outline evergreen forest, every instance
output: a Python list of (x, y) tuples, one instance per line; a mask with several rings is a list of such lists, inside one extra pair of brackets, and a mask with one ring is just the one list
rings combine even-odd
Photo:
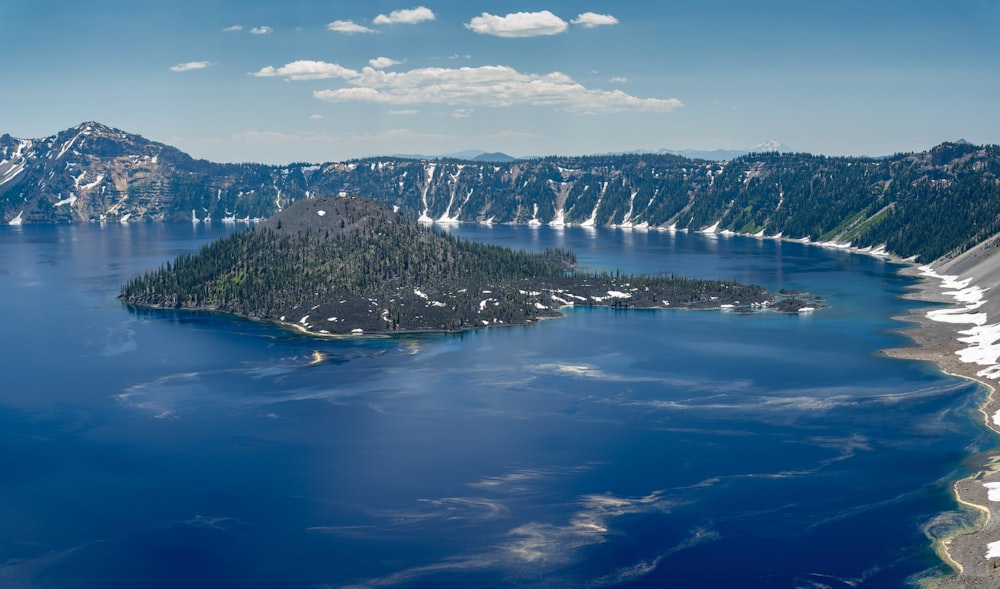
[(626, 308), (717, 308), (723, 305), (761, 308), (775, 301), (763, 288), (724, 281), (696, 280), (669, 275), (640, 276), (578, 272), (574, 254), (561, 250), (532, 253), (462, 240), (411, 220), (365, 197), (302, 199), (260, 225), (208, 244), (198, 253), (186, 254), (124, 285), (120, 298), (130, 306), (214, 310), (246, 317), (284, 322), (314, 333), (342, 334), (423, 331), (454, 331), (484, 326), (520, 324), (560, 315), (558, 308), (567, 305), (596, 305)]

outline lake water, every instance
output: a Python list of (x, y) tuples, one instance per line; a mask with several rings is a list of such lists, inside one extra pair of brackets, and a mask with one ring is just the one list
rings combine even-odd
[(810, 315), (569, 309), (565, 317), (534, 325), (449, 334), (319, 341), (272, 326), (205, 313), (129, 312), (115, 298), (123, 281), (233, 229), (186, 225), (0, 227), (0, 291), (4, 305), (0, 371), (0, 587), (7, 588), (546, 587), (895, 587), (946, 572), (930, 541), (962, 521), (949, 486), (969, 471), (974, 456), (996, 445), (975, 410), (986, 392), (975, 384), (940, 374), (933, 365), (884, 358), (876, 350), (906, 343), (890, 318), (911, 304), (900, 299), (909, 281), (883, 260), (797, 244), (747, 238), (605, 230), (464, 226), (450, 230), (465, 237), (523, 248), (567, 247), (589, 268), (731, 279), (823, 295), (832, 308)]

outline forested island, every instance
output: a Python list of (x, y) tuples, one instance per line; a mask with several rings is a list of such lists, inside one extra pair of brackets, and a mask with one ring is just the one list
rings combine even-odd
[(816, 307), (798, 297), (775, 297), (762, 288), (725, 281), (700, 280), (667, 275), (631, 275), (579, 272), (574, 254), (560, 249), (534, 253), (465, 241), (420, 224), (372, 200), (361, 197), (301, 199), (260, 225), (207, 244), (198, 254), (187, 254), (125, 284), (119, 298), (130, 306), (220, 311), (243, 317), (281, 322), (314, 334), (376, 334), (427, 331), (457, 331), (487, 326), (524, 324), (560, 315), (559, 308), (572, 305), (626, 308), (736, 309), (740, 310), (771, 309), (792, 312)]

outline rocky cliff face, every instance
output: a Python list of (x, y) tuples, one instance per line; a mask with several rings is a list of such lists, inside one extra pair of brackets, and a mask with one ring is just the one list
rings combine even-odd
[(175, 221), (192, 218), (192, 211), (201, 218), (218, 211), (218, 218), (235, 215), (238, 201), (244, 215), (267, 216), (281, 203), (279, 199), (262, 200), (257, 187), (270, 185), (270, 177), (282, 175), (270, 166), (240, 165), (222, 165), (194, 159), (175, 148), (90, 121), (44, 139), (18, 139), (5, 135), (0, 138), (0, 217), (7, 222), (19, 219), (24, 223), (54, 223), (104, 221)]
[(45, 139), (19, 139), (6, 135), (0, 137), (0, 220), (30, 223), (113, 221), (264, 218), (300, 197), (366, 194), (411, 216), (443, 223), (467, 221), (504, 223), (653, 225), (664, 222), (677, 206), (663, 207), (664, 202), (687, 204), (690, 190), (709, 183), (725, 166), (668, 155), (555, 158), (517, 162), (427, 161), (385, 158), (319, 165), (270, 166), (249, 164), (217, 164), (193, 159), (174, 148), (90, 121)]
[(34, 140), (0, 137), (0, 223), (30, 223), (148, 221), (230, 220), (267, 218), (297, 199), (352, 194), (369, 196), (410, 217), (441, 224), (461, 222), (596, 226), (742, 233), (882, 247), (904, 256), (919, 255), (927, 260), (965, 249), (1000, 232), (1000, 147), (958, 143), (941, 145), (927, 152), (879, 158), (832, 158), (802, 154), (764, 153), (746, 155), (729, 162), (694, 160), (667, 154), (635, 154), (488, 162), (378, 158), (318, 165), (217, 164), (193, 159), (174, 148), (95, 123), (85, 123), (49, 138)]
[[(64, 222), (111, 219), (118, 220), (129, 216), (154, 215), (163, 204), (164, 195), (149, 191), (149, 197), (140, 202), (129, 202), (130, 188), (140, 186), (164, 174), (164, 168), (173, 165), (166, 160), (182, 158), (182, 154), (168, 147), (94, 123), (86, 123), (45, 139), (19, 140), (6, 135), (0, 138), (0, 188), (3, 192), (5, 217), (15, 210), (24, 222)], [(174, 158), (163, 157), (165, 151)]]

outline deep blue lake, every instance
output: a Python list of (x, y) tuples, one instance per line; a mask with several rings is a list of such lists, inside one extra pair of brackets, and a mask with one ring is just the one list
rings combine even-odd
[(273, 326), (206, 313), (130, 312), (116, 300), (122, 282), (230, 231), (230, 226), (151, 225), (0, 227), (0, 289), (3, 311), (0, 365), (0, 588), (130, 588), (503, 587), (896, 587), (947, 572), (931, 541), (962, 521), (950, 485), (971, 470), (971, 457), (996, 445), (976, 410), (986, 391), (922, 363), (885, 358), (877, 350), (907, 344), (891, 318), (912, 304), (899, 298), (910, 282), (884, 260), (798, 244), (746, 238), (597, 229), (463, 226), (449, 230), (467, 238), (529, 249), (570, 248), (587, 268), (730, 279), (822, 295), (832, 308), (809, 315), (571, 309), (561, 318), (525, 327), (494, 328), (461, 334), (318, 340)]

